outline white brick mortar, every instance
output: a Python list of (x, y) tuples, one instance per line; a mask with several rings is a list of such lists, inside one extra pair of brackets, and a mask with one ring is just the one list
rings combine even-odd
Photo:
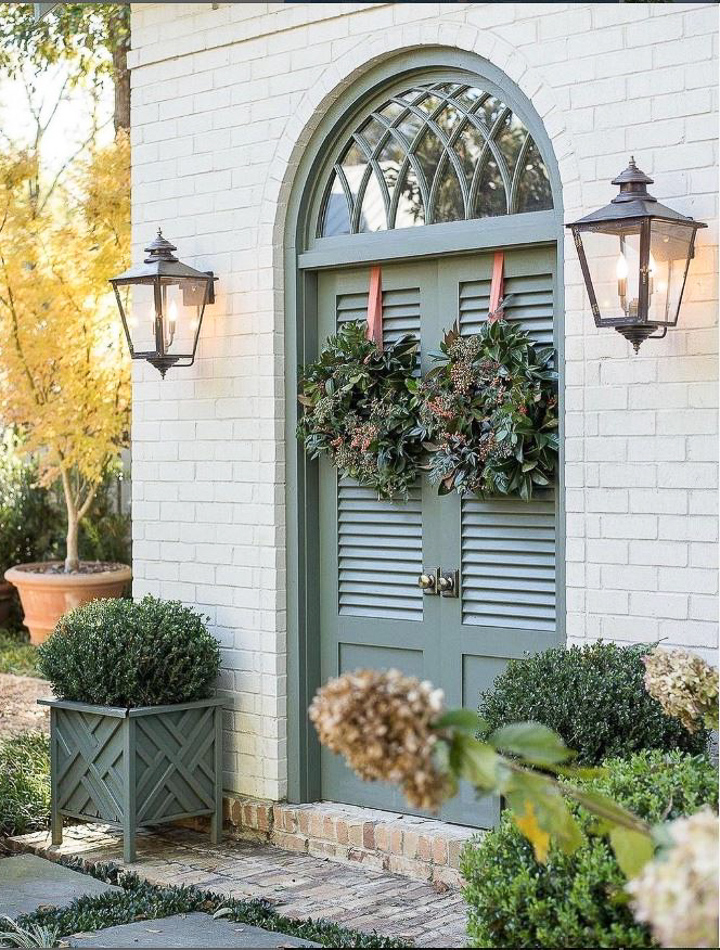
[(593, 326), (572, 241), (565, 243), (568, 639), (573, 643), (602, 636), (624, 642), (661, 638), (714, 657), (716, 633), (717, 340), (717, 8), (712, 4), (386, 4), (154, 4), (133, 5), (133, 194), (135, 255), (160, 221), (186, 260), (219, 275), (217, 304), (207, 312), (197, 365), (161, 381), (151, 366), (135, 366), (133, 439), (134, 591), (181, 599), (205, 611), (223, 647), (223, 686), (233, 706), (227, 717), (226, 787), (234, 792), (276, 800), (287, 794), (282, 234), (285, 204), (299, 156), (327, 107), (368, 66), (406, 48), (441, 45), (474, 51), (504, 71), (531, 99), (552, 141), (561, 174), (566, 221), (607, 202), (613, 190), (607, 181), (624, 167), (630, 152), (656, 181), (652, 191), (681, 211), (708, 222), (692, 265), (679, 327), (634, 355), (619, 335)]

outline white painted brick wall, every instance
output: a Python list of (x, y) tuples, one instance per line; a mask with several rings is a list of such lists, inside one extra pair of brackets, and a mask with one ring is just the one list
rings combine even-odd
[(227, 715), (226, 787), (237, 792), (280, 799), (286, 792), (286, 683), (282, 292), (281, 253), (282, 199), (291, 181), (298, 143), (309, 135), (327, 101), (372, 58), (417, 45), (447, 45), (475, 51), (505, 71), (533, 101), (553, 141), (563, 181), (566, 221), (606, 203), (614, 192), (607, 181), (624, 168), (629, 154), (657, 181), (652, 192), (683, 212), (708, 222), (691, 269), (679, 328), (631, 357), (629, 345), (611, 330), (594, 330), (573, 245), (566, 240), (567, 479), (567, 628), (571, 642), (602, 636), (626, 642), (659, 638), (714, 657), (717, 644), (717, 418), (717, 7), (713, 4), (415, 3), (165, 4), (133, 6), (134, 234), (137, 253), (160, 221), (187, 260), (220, 275), (217, 304), (207, 312), (197, 365), (161, 381), (151, 367), (136, 366), (133, 441), (133, 493), (136, 595), (149, 592), (199, 605), (223, 644), (223, 684), (234, 708)]

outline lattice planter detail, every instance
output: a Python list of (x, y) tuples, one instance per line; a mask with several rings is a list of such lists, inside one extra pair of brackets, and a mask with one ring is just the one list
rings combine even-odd
[(51, 710), (51, 825), (53, 845), (62, 843), (62, 817), (111, 825), (122, 830), (124, 838), (124, 861), (135, 861), (135, 834), (138, 829), (192, 817), (209, 816), (211, 820), (211, 842), (219, 843), (222, 825), (222, 698), (214, 698), (181, 704), (127, 709), (59, 700), (39, 700)]

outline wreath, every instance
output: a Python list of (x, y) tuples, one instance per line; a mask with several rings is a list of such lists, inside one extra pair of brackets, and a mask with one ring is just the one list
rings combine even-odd
[(437, 359), (443, 361), (425, 376), (419, 391), (419, 417), (432, 455), (428, 465), (430, 477), (442, 495), (454, 491), (462, 495), (472, 493), (484, 498), (500, 495), (518, 495), (528, 502), (536, 486), (548, 486), (552, 480), (558, 456), (556, 374), (553, 368), (554, 352), (550, 347), (537, 348), (526, 332), (517, 325), (502, 319), (489, 319), (476, 335), (462, 337), (456, 323), (445, 336)]
[(342, 325), (337, 334), (329, 338), (317, 361), (306, 365), (301, 378), (299, 401), (305, 409), (296, 429), (310, 458), (328, 455), (341, 474), (377, 491), (379, 498), (407, 497), (409, 488), (416, 480), (423, 456), (422, 432), (418, 424), (416, 403), (418, 382), (414, 375), (418, 365), (418, 340), (408, 335), (381, 351), (365, 334), (365, 323), (349, 322)]

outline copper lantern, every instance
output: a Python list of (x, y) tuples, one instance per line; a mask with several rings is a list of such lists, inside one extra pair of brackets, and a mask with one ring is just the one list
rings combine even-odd
[(654, 181), (638, 168), (631, 157), (629, 166), (611, 182), (619, 187), (619, 193), (608, 205), (568, 225), (572, 230), (596, 327), (613, 327), (631, 342), (636, 353), (644, 339), (665, 337), (668, 328), (676, 325), (690, 260), (693, 256), (696, 231), (707, 226), (660, 203), (646, 189)]
[(111, 279), (132, 358), (146, 360), (158, 369), (163, 378), (170, 367), (193, 365), (206, 305), (214, 303), (214, 276), (212, 272), (201, 271), (183, 263), (174, 255), (176, 247), (166, 240), (159, 228), (157, 237), (145, 250), (144, 262)]

